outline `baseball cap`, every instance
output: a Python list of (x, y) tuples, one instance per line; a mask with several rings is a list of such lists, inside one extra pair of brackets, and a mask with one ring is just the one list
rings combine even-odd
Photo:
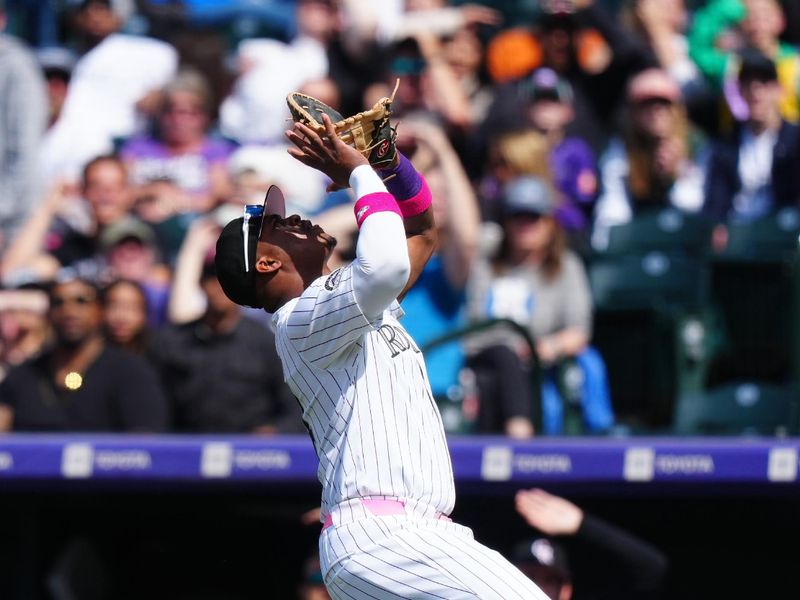
[(656, 68), (649, 68), (638, 73), (630, 80), (627, 93), (629, 102), (636, 103), (654, 99), (660, 99), (675, 103), (680, 99), (681, 93), (678, 84), (663, 70)]
[(36, 57), (39, 64), (46, 76), (59, 75), (66, 79), (70, 77), (77, 61), (76, 54), (67, 48), (60, 46), (48, 46), (36, 50)]
[(105, 228), (101, 234), (99, 239), (100, 243), (103, 248), (109, 248), (129, 239), (138, 241), (143, 245), (153, 245), (156, 241), (155, 233), (151, 226), (139, 219), (131, 216), (126, 216)]
[(777, 71), (774, 61), (759, 51), (754, 49), (747, 48), (741, 51), (739, 56), (740, 60), (740, 65), (738, 75), (738, 81), (777, 81), (778, 78)]
[(255, 262), (257, 242), (260, 236), (264, 215), (278, 214), (281, 218), (285, 216), (285, 200), (280, 189), (273, 185), (268, 190), (263, 205), (247, 205), (244, 209), (244, 215), (229, 222), (223, 229), (217, 241), (214, 261), (219, 282), (228, 298), (239, 305), (261, 308), (255, 293)]
[(554, 195), (548, 183), (544, 180), (538, 177), (530, 175), (523, 175), (509, 181), (504, 188), (501, 200), (503, 213), (506, 217), (525, 214), (550, 215), (555, 211)]
[(541, 567), (552, 569), (565, 578), (570, 578), (570, 568), (566, 550), (558, 542), (546, 537), (537, 536), (520, 542), (512, 549), (511, 561), (525, 573), (526, 568)]
[(573, 96), (572, 89), (569, 83), (560, 77), (553, 69), (546, 67), (542, 67), (533, 72), (530, 79), (531, 93), (531, 100), (536, 101), (542, 99), (549, 99), (567, 103), (571, 103)]

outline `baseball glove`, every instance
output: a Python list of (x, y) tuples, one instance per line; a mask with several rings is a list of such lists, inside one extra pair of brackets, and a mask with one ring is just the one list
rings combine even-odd
[(398, 79), (391, 97), (383, 97), (369, 109), (348, 117), (343, 117), (339, 112), (316, 98), (297, 92), (290, 93), (287, 97), (287, 102), (293, 120), (304, 124), (322, 135), (326, 132), (321, 119), (322, 113), (326, 113), (330, 118), (337, 133), (342, 141), (354, 147), (366, 157), (374, 168), (383, 168), (389, 166), (394, 160), (396, 153), (395, 141), (397, 133), (390, 120), (391, 106), (399, 85)]

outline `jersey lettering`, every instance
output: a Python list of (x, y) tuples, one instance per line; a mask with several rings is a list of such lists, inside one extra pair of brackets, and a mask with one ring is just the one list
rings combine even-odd
[(419, 353), (420, 351), (411, 338), (401, 329), (387, 324), (380, 326), (378, 331), (382, 340), (388, 345), (392, 358), (411, 348), (415, 353)]

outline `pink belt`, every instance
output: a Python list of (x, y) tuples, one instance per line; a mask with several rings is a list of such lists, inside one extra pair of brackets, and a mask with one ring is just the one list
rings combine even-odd
[[(380, 516), (407, 515), (405, 508), (405, 502), (397, 500), (374, 498), (364, 498), (359, 501), (373, 516)], [(333, 525), (332, 515), (329, 513), (324, 520), (323, 531)], [(437, 512), (434, 518), (448, 521), (452, 520), (448, 516)]]

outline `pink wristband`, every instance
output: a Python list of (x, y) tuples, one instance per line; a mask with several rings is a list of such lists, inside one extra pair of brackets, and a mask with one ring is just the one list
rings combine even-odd
[(354, 210), (358, 227), (360, 228), (366, 218), (373, 213), (382, 212), (393, 212), (402, 217), (403, 215), (399, 207), (397, 202), (392, 195), (387, 192), (374, 192), (366, 195), (362, 197), (355, 203)]
[(432, 200), (432, 195), (428, 186), (424, 178), (420, 174), (421, 188), (415, 195), (410, 198), (402, 200), (398, 202), (402, 216), (405, 218), (416, 216), (426, 211), (431, 206)]

